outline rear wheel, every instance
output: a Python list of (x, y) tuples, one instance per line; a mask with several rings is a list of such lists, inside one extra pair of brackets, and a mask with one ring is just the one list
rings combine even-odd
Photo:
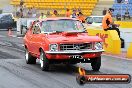
[(92, 58), (91, 61), (91, 65), (93, 70), (95, 71), (99, 71), (99, 70), (101, 66), (101, 55), (100, 57)]
[(31, 55), (28, 50), (29, 49), (25, 49), (25, 55), (26, 63), (29, 64), (36, 64), (36, 58)]
[(45, 54), (43, 50), (41, 50), (40, 54), (40, 58), (41, 70), (44, 71), (48, 71), (49, 69), (49, 60), (47, 59)]

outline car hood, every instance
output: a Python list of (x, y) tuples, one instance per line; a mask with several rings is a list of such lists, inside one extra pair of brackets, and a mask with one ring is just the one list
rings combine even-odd
[(88, 34), (86, 33), (60, 33), (58, 34), (50, 34), (46, 35), (47, 40), (51, 43), (74, 43), (87, 42), (100, 42), (103, 40), (97, 36), (88, 36)]

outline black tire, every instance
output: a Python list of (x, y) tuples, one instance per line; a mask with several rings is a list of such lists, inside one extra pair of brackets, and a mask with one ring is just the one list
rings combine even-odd
[(93, 71), (99, 71), (99, 70), (101, 66), (101, 55), (100, 57), (92, 58), (91, 59), (91, 64)]
[(29, 64), (36, 64), (36, 58), (31, 55), (28, 50), (29, 49), (25, 49), (25, 55), (26, 63)]
[(49, 61), (46, 56), (43, 50), (41, 50), (40, 54), (40, 58), (41, 70), (44, 71), (48, 71), (49, 69)]
[(79, 85), (84, 85), (86, 82), (86, 78), (83, 76), (77, 75), (76, 80)]

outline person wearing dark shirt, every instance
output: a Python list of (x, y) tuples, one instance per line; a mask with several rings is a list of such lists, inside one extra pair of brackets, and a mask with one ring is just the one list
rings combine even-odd
[(130, 19), (130, 17), (128, 9), (127, 8), (124, 16), (124, 21), (126, 17)]
[(105, 7), (102, 13), (102, 15), (106, 15), (107, 11)]
[(71, 16), (72, 18), (76, 18), (77, 17), (76, 8), (75, 10), (74, 8), (73, 13)]
[(20, 4), (21, 6), (25, 3), (24, 2), (23, 0), (20, 0)]
[(116, 16), (116, 20), (119, 21), (121, 21), (121, 14), (118, 12)]
[(85, 23), (85, 17), (84, 16), (80, 11), (77, 18), (80, 20), (78, 21), (82, 21), (80, 22)]

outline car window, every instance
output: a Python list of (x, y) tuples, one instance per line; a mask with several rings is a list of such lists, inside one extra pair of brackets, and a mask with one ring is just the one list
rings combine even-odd
[(92, 24), (93, 22), (93, 18), (92, 17), (88, 17), (87, 16), (86, 21), (88, 24)]
[(59, 31), (72, 32), (79, 32), (84, 31), (84, 28), (81, 22), (80, 21), (72, 20), (48, 20), (50, 21), (46, 21), (42, 22), (42, 27), (41, 31), (44, 32), (52, 32)]
[(9, 23), (13, 22), (12, 16), (10, 14), (8, 15), (3, 15), (0, 19), (3, 23)]
[(93, 17), (94, 22), (97, 23), (102, 23), (103, 17)]

